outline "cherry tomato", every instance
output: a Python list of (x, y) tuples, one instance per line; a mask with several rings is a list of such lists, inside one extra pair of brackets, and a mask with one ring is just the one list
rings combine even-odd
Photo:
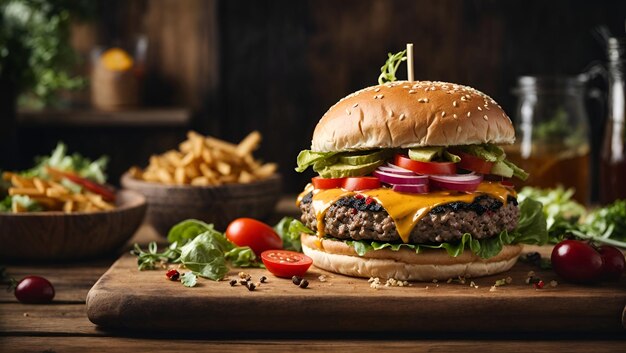
[(230, 223), (225, 232), (226, 236), (230, 241), (239, 246), (248, 246), (253, 250), (256, 255), (260, 254), (264, 251), (274, 249), (282, 249), (283, 243), (281, 238), (271, 227), (264, 223), (254, 219), (248, 218), (239, 218)]
[(73, 173), (61, 171), (50, 167), (47, 167), (48, 172), (52, 174), (57, 176), (66, 178), (75, 183), (94, 193), (101, 195), (105, 201), (115, 201), (115, 196), (114, 192), (110, 190), (106, 187), (102, 185), (89, 180), (85, 178), (79, 176)]
[(603, 278), (607, 280), (614, 281), (619, 280), (626, 266), (626, 260), (622, 252), (618, 249), (612, 246), (604, 245), (597, 248), (597, 250), (600, 254), (602, 258), (603, 262)]
[(436, 175), (447, 175), (456, 174), (456, 164), (452, 162), (423, 162), (411, 160), (408, 156), (397, 154), (394, 159), (394, 164), (402, 168), (410, 170), (419, 174)]
[(457, 151), (454, 152), (462, 159), (458, 163), (458, 167), (464, 169), (476, 172), (482, 174), (488, 174), (490, 173), (494, 163), (486, 161), (478, 157), (468, 153)]
[(568, 281), (582, 283), (589, 283), (598, 281), (602, 278), (603, 270), (603, 259), (599, 252), (587, 242), (572, 240), (564, 240), (556, 245), (553, 250), (551, 256), (552, 267), (557, 274)]
[(319, 177), (316, 177), (312, 178), (312, 183), (315, 189), (325, 189), (340, 188), (343, 184), (345, 178), (324, 178), (317, 176)]
[(22, 303), (37, 304), (48, 303), (52, 301), (55, 295), (55, 290), (51, 283), (45, 278), (38, 276), (27, 276), (20, 281), (17, 285), (14, 292), (15, 297)]
[(343, 188), (350, 191), (354, 191), (372, 189), (380, 188), (381, 184), (379, 179), (375, 177), (349, 177), (344, 180), (343, 184)]
[(284, 250), (266, 250), (261, 255), (261, 259), (268, 270), (273, 274), (278, 277), (290, 278), (294, 276), (300, 276), (304, 275), (313, 262), (311, 258), (301, 253)]

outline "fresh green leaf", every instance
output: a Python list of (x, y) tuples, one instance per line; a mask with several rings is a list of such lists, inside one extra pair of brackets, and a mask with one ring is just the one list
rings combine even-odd
[(597, 209), (588, 215), (585, 220), (585, 226), (588, 231), (597, 237), (601, 237), (605, 239), (610, 238), (617, 241), (626, 242), (626, 200), (618, 200), (613, 203), (605, 207)]
[(256, 261), (257, 257), (250, 247), (246, 246), (244, 247), (236, 247), (228, 251), (224, 255), (226, 260), (230, 261), (233, 266), (238, 267), (258, 267), (260, 262)]
[(544, 214), (542, 210), (543, 206), (541, 203), (530, 198), (527, 198), (519, 204), (520, 218), (515, 232), (516, 234), (515, 241), (520, 243), (542, 245), (548, 242), (547, 222)]
[(130, 253), (138, 257), (137, 262), (139, 271), (157, 269), (157, 264), (172, 263), (179, 263), (180, 251), (176, 248), (176, 244), (173, 244), (163, 252), (159, 253), (157, 243), (155, 242), (150, 242), (148, 246), (148, 251), (142, 250), (139, 244), (135, 243), (132, 252)]
[(168, 233), (167, 239), (171, 243), (175, 242), (180, 246), (185, 245), (188, 241), (192, 240), (199, 235), (206, 232), (216, 232), (212, 224), (208, 224), (202, 221), (194, 219), (191, 219), (180, 222), (172, 227)]
[(291, 217), (285, 217), (279, 221), (279, 223), (273, 228), (276, 232), (281, 238), (283, 242), (283, 249), (290, 250), (300, 252), (302, 251), (300, 237), (302, 233), (311, 234), (315, 234), (315, 232), (308, 228), (301, 222)]
[(294, 169), (298, 172), (304, 172), (308, 167), (315, 165), (317, 162), (316, 168), (322, 168), (326, 166), (329, 160), (331, 163), (327, 165), (332, 165), (335, 161), (331, 158), (338, 153), (336, 152), (315, 152), (308, 150), (303, 150), (298, 154), (297, 159), (297, 168)]
[(392, 82), (397, 80), (396, 73), (401, 63), (402, 62), (407, 60), (406, 54), (406, 50), (404, 50), (395, 54), (388, 53), (388, 58), (385, 64), (381, 68), (381, 73), (378, 79), (378, 83), (382, 85), (387, 82)]
[(181, 283), (185, 286), (188, 287), (192, 287), (196, 286), (197, 282), (197, 276), (192, 272), (187, 272), (183, 274), (182, 274), (180, 278)]
[(224, 250), (220, 240), (215, 235), (215, 233), (206, 232), (199, 235), (180, 248), (181, 252), (180, 260), (184, 264), (186, 268), (203, 277), (215, 280), (219, 280), (223, 278), (228, 271), (224, 254)]
[(40, 177), (47, 178), (48, 174), (45, 167), (51, 167), (61, 171), (72, 172), (77, 174), (82, 177), (93, 181), (103, 185), (106, 181), (106, 176), (105, 171), (108, 161), (108, 157), (104, 156), (95, 161), (93, 161), (77, 153), (70, 155), (67, 154), (67, 146), (60, 141), (52, 152), (50, 156), (41, 156), (36, 158), (36, 165), (32, 169), (22, 172), (21, 174), (28, 177)]
[(12, 203), (16, 203), (27, 210), (29, 212), (33, 212), (42, 211), (43, 207), (38, 203), (36, 201), (25, 195), (16, 195), (12, 196)]
[(9, 195), (0, 201), (0, 212), (9, 212), (13, 209), (11, 209), (12, 205), (12, 196)]

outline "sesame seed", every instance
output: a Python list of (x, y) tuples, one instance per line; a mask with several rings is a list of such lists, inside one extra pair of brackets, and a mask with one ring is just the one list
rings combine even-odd
[(485, 115), (483, 117), (484, 120), (488, 121), (488, 117), (489, 116)]
[(486, 105), (484, 106), (486, 110), (490, 110), (488, 106)]
[(373, 91), (378, 92), (380, 91), (380, 88), (377, 88)]
[(481, 107), (477, 107), (478, 110), (481, 111), (482, 111), (482, 108)]
[(401, 114), (399, 117), (399, 120), (402, 121), (405, 119), (405, 114)]
[(403, 86), (403, 88), (408, 89), (409, 87), (410, 86), (407, 85)]
[(466, 101), (467, 100), (466, 96), (462, 96), (461, 99), (462, 101)]
[(417, 101), (420, 103), (428, 103), (429, 101), (429, 99), (427, 98), (421, 98)]
[(346, 113), (349, 115), (351, 115), (351, 111), (350, 110), (346, 108)]
[(413, 94), (417, 92), (416, 91), (412, 89), (408, 91), (409, 94)]
[(358, 107), (358, 103), (356, 103), (353, 105), (353, 109), (354, 108)]
[(442, 111), (441, 115), (442, 119), (446, 114), (446, 112), (444, 111)]
[(468, 119), (471, 115), (471, 112), (468, 111), (467, 114)]
[(453, 101), (453, 105), (454, 107), (458, 107), (458, 103), (455, 99), (455, 101)]
[(456, 119), (457, 119), (457, 114), (453, 114), (453, 118)]
[(392, 117), (394, 116), (394, 113), (391, 109), (389, 112), (389, 116)]
[(435, 86), (434, 86), (430, 87), (431, 92), (432, 91), (435, 91), (436, 90)]
[(457, 128), (457, 132), (461, 132), (462, 131), (462, 127), (459, 125)]

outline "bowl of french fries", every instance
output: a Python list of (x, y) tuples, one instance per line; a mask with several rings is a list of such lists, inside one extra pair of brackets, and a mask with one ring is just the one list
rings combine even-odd
[(137, 191), (145, 196), (148, 203), (147, 220), (160, 234), (165, 236), (171, 227), (182, 220), (193, 218), (214, 224), (218, 229), (224, 228), (233, 220), (240, 217), (266, 218), (272, 213), (281, 193), (281, 178), (274, 163), (264, 163), (254, 158), (253, 151), (257, 149), (261, 141), (261, 134), (255, 131), (246, 136), (242, 141), (236, 144), (191, 131), (187, 135), (187, 140), (179, 144), (178, 149), (168, 151), (162, 154), (151, 156), (147, 168), (132, 167), (122, 178), (121, 183), (124, 188)]
[(43, 261), (48, 260), (63, 260), (84, 259), (110, 253), (121, 247), (135, 232), (142, 223), (146, 210), (145, 197), (139, 193), (129, 190), (116, 191), (105, 183), (106, 179), (104, 172), (106, 157), (92, 161), (77, 154), (67, 155), (65, 145), (59, 144), (50, 156), (40, 157), (38, 162), (32, 169), (19, 172), (2, 172), (0, 180), (0, 244), (0, 258), (7, 259)]

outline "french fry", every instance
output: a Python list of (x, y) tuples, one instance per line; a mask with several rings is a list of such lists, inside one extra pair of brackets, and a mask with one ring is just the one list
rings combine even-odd
[(46, 195), (42, 192), (33, 187), (34, 188), (18, 187), (12, 187), (10, 188), (9, 189), (9, 195), (12, 196), (18, 195), (33, 196), (41, 196)]
[(241, 157), (245, 157), (246, 155), (250, 155), (258, 146), (261, 140), (261, 134), (257, 131), (253, 131), (244, 138), (237, 146), (237, 155)]
[(161, 155), (152, 155), (148, 166), (143, 170), (133, 166), (129, 172), (133, 177), (147, 181), (168, 184), (187, 184), (199, 186), (215, 186), (227, 183), (248, 183), (271, 176), (276, 172), (277, 167), (274, 163), (263, 164), (253, 158), (252, 152), (257, 149), (262, 139), (261, 135), (258, 131), (254, 131), (249, 134), (239, 143), (235, 144), (209, 136), (205, 137), (193, 131), (188, 131), (187, 140), (180, 143), (177, 150), (170, 150)]

